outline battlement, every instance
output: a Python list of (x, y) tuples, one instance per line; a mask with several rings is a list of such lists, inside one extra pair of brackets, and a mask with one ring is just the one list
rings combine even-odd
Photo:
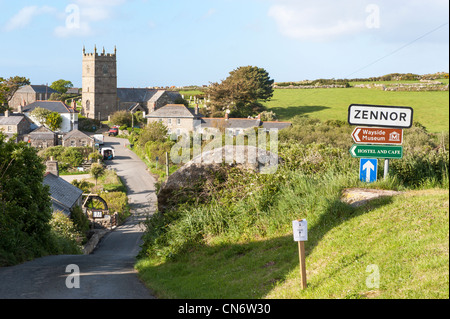
[(83, 56), (86, 57), (116, 57), (117, 50), (115, 46), (114, 49), (114, 53), (107, 53), (105, 52), (105, 48), (103, 47), (102, 53), (99, 54), (97, 51), (97, 49), (95, 45), (94, 48), (94, 52), (92, 53), (86, 53), (85, 48), (83, 45)]

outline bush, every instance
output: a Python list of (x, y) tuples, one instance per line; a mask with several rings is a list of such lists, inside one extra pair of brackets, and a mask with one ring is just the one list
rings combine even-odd
[(124, 110), (122, 111), (118, 111), (112, 114), (110, 118), (110, 122), (111, 122), (115, 125), (128, 127), (131, 126), (132, 122), (131, 113), (128, 112)]
[(167, 127), (163, 124), (159, 122), (155, 121), (153, 121), (147, 125), (141, 130), (138, 139), (137, 137), (137, 142), (141, 147), (145, 147), (146, 143), (150, 141), (153, 142), (160, 141), (158, 142), (163, 142), (167, 140)]
[(426, 152), (417, 152), (409, 154), (401, 160), (393, 161), (390, 165), (390, 174), (395, 176), (400, 179), (401, 182), (407, 186), (415, 187), (419, 187), (425, 184), (430, 183), (436, 185), (445, 186), (446, 182), (448, 185), (449, 169), (449, 152), (442, 149), (437, 150)]
[(73, 168), (81, 166), (84, 160), (87, 160), (89, 155), (92, 151), (92, 147), (64, 147), (60, 145), (54, 147), (50, 147), (40, 151), (39, 155), (46, 161), (53, 157), (58, 163), (60, 170), (64, 171)]
[(71, 214), (71, 218), (73, 222), (74, 226), (79, 233), (83, 235), (89, 230), (89, 221), (88, 217), (84, 214), (81, 207), (77, 206), (75, 206), (72, 210)]
[(100, 195), (106, 202), (108, 206), (108, 208), (111, 214), (115, 212), (119, 212), (119, 221), (121, 222), (125, 220), (129, 215), (128, 200), (126, 193), (122, 192), (105, 192), (100, 194)]
[(52, 218), (49, 223), (51, 227), (53, 233), (56, 239), (57, 245), (56, 249), (58, 253), (71, 254), (77, 254), (81, 253), (81, 248), (78, 243), (78, 241), (82, 236), (76, 228), (72, 220), (61, 212), (58, 212), (53, 214)]

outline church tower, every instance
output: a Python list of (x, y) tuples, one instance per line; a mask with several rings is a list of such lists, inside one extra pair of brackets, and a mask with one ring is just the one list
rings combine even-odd
[(94, 48), (94, 53), (86, 53), (83, 46), (82, 73), (82, 114), (88, 118), (102, 120), (107, 120), (109, 115), (117, 111), (117, 76), (116, 53), (116, 48), (114, 48), (114, 53), (105, 53), (104, 47), (101, 54), (97, 54), (97, 47)]

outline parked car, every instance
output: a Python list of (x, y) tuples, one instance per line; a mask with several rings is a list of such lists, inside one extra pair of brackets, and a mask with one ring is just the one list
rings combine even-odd
[(118, 134), (118, 128), (116, 127), (112, 127), (108, 132), (108, 136), (117, 136)]
[(110, 160), (114, 159), (115, 153), (113, 148), (109, 147), (105, 147), (100, 150), (100, 154), (102, 155), (104, 160)]

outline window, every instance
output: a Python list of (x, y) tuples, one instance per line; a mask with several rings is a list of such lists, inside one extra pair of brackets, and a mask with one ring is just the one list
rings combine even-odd
[(177, 125), (181, 125), (181, 120), (179, 117), (177, 120)]
[(169, 125), (173, 124), (172, 123), (172, 119), (169, 119), (167, 120)]
[(12, 126), (8, 126), (8, 132), (12, 132)]
[(75, 140), (71, 140), (70, 143), (71, 147), (75, 147), (76, 145), (76, 141)]

